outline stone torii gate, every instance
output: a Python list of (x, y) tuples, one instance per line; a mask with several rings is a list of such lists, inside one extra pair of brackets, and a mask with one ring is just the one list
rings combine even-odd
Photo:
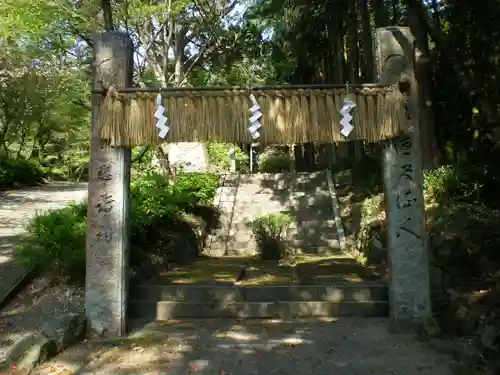
[[(97, 125), (103, 95), (97, 93), (108, 87), (127, 88), (132, 87), (133, 55), (133, 45), (128, 35), (117, 32), (107, 32), (96, 37), (94, 43), (94, 62), (92, 112), (91, 158), (89, 184), (86, 270), (85, 312), (89, 322), (90, 329), (99, 334), (110, 336), (123, 336), (126, 332), (126, 318), (128, 273), (130, 190), (130, 175), (131, 149), (124, 147), (110, 147), (107, 142), (98, 136)], [(407, 93), (407, 115), (411, 126), (410, 133), (385, 141), (383, 162), (386, 204), (388, 223), (388, 237), (390, 276), (390, 304), (391, 326), (396, 330), (410, 330), (431, 316), (428, 256), (424, 214), (423, 183), (418, 106), (418, 89), (415, 77), (414, 62), (415, 52), (413, 38), (408, 28), (398, 27), (389, 27), (376, 30), (378, 76), (380, 84), (387, 85), (399, 84), (401, 90)]]

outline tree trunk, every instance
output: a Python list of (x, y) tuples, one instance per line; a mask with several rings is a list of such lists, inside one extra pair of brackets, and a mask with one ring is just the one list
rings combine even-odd
[(184, 28), (182, 24), (177, 21), (174, 28), (175, 36), (174, 42), (175, 50), (175, 62), (174, 81), (176, 85), (182, 85), (184, 78), (184, 51), (186, 43), (185, 39)]
[(389, 14), (387, 9), (384, 3), (384, 0), (371, 0), (371, 6), (374, 16), (375, 23), (375, 27), (385, 27), (389, 26)]
[(362, 60), (361, 75), (363, 82), (373, 82), (375, 73), (374, 68), (374, 62), (373, 43), (372, 34), (368, 4), (366, 0), (358, 0), (358, 7), (360, 15), (361, 31)]
[(467, 95), (471, 96), (483, 114), (487, 123), (491, 127), (498, 125), (498, 117), (494, 106), (483, 96), (482, 92), (467, 70), (463, 69), (455, 57), (453, 52), (448, 48), (446, 37), (441, 30), (436, 27), (428, 15), (427, 8), (418, 0), (406, 0), (410, 11), (414, 12), (424, 27), (426, 32), (430, 35), (436, 46), (441, 52), (443, 56), (448, 62), (457, 75), (459, 79), (461, 90)]
[(357, 18), (355, 2), (351, 2), (349, 6), (348, 14), (347, 35), (348, 58), (349, 70), (349, 79), (351, 83), (358, 82), (359, 78), (359, 61), (358, 38), (357, 32), (358, 32)]
[(412, 33), (415, 37), (417, 50), (415, 62), (416, 78), (418, 82), (419, 92), (419, 105), (420, 109), (419, 124), (421, 133), (421, 137), (423, 162), (423, 168), (426, 169), (437, 166), (439, 155), (437, 144), (433, 112), (433, 105), (431, 99), (431, 91), (432, 85), (430, 75), (430, 56), (427, 33), (421, 23), (414, 14), (410, 12), (408, 16), (410, 26)]

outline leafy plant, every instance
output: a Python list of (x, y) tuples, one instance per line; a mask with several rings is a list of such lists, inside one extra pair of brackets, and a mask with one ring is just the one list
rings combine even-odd
[(87, 202), (73, 203), (67, 207), (38, 215), (29, 222), (27, 229), (28, 235), (22, 239), (21, 243), (16, 250), (16, 257), (24, 263), (33, 266), (51, 270), (57, 275), (70, 277), (74, 279), (81, 279), (85, 274), (85, 242), (87, 226), (86, 220), (87, 212)]
[(209, 157), (210, 163), (215, 166), (218, 171), (229, 171), (230, 165), (229, 151), (231, 147), (234, 147), (235, 151), (236, 171), (243, 173), (247, 172), (249, 168), (249, 157), (238, 146), (228, 143), (210, 143), (212, 142), (206, 144), (207, 150)]
[[(152, 173), (135, 178), (131, 186), (132, 205), (130, 218), (131, 242), (130, 265), (134, 268), (142, 267), (142, 263), (157, 261), (180, 261), (197, 254), (199, 247), (197, 236), (193, 227), (185, 217), (199, 205), (205, 205), (213, 199), (218, 183), (218, 176), (206, 174), (179, 175), (174, 183), (170, 184), (159, 174)], [(27, 234), (22, 240), (17, 249), (17, 258), (25, 264), (52, 271), (56, 275), (78, 281), (82, 281), (85, 274), (85, 241), (87, 226), (87, 202), (72, 204), (65, 208), (44, 213), (31, 220), (27, 228)]]
[(255, 236), (258, 246), (259, 256), (264, 260), (280, 260), (287, 256), (287, 237), (289, 229), (294, 220), (293, 216), (283, 213), (271, 213), (256, 218), (249, 223)]
[(34, 185), (40, 182), (44, 176), (44, 173), (40, 165), (33, 160), (28, 160), (21, 157), (14, 159), (2, 154), (0, 157), (0, 188), (7, 188), (15, 186), (16, 184), (27, 185)]
[(427, 198), (430, 202), (436, 203), (453, 197), (460, 189), (460, 185), (455, 167), (449, 165), (446, 165), (424, 172), (424, 191), (426, 192)]
[(259, 160), (259, 171), (267, 173), (276, 173), (289, 172), (293, 171), (294, 166), (294, 162), (292, 158), (288, 155), (284, 154), (271, 154), (269, 155), (263, 155)]

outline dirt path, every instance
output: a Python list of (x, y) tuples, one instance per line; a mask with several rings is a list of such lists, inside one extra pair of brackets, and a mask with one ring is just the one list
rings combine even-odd
[(450, 375), (450, 358), (446, 355), (435, 352), (413, 336), (388, 334), (386, 319), (346, 319), (330, 322), (304, 322), (274, 323), (254, 321), (215, 320), (211, 321), (158, 323), (139, 330), (128, 339), (102, 343), (85, 343), (74, 347), (35, 371), (33, 375), (64, 374), (82, 374), (103, 375), (107, 374), (190, 375), (268, 375), (272, 374), (351, 375), (379, 374), (384, 375)]
[(26, 269), (14, 263), (14, 252), (16, 243), (25, 230), (25, 227), (29, 220), (39, 212), (64, 207), (71, 201), (80, 201), (87, 197), (87, 184), (83, 183), (55, 183), (33, 188), (0, 192), (0, 303), (8, 292), (26, 273)]
[(79, 201), (83, 199), (87, 196), (87, 184), (83, 183), (76, 184), (72, 183), (55, 183), (33, 188), (0, 192), (0, 265), (9, 261), (12, 256), (12, 245), (18, 236), (24, 232), (25, 226), (30, 218), (34, 216), (37, 212), (60, 208), (65, 206), (71, 201)]

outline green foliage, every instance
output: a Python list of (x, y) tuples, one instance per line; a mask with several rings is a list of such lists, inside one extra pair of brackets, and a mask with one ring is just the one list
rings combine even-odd
[(349, 184), (355, 184), (358, 191), (364, 196), (368, 197), (379, 194), (382, 190), (383, 183), (382, 178), (382, 173), (380, 157), (374, 157), (365, 155), (361, 161), (352, 162), (351, 160), (341, 161), (336, 162), (332, 172), (338, 181), (346, 182)]
[(39, 164), (33, 160), (28, 160), (21, 157), (14, 159), (2, 154), (0, 157), (0, 188), (8, 188), (16, 186), (17, 184), (22, 185), (35, 185), (40, 182), (45, 174)]
[(229, 171), (230, 166), (229, 151), (231, 147), (234, 147), (235, 149), (236, 171), (243, 173), (247, 172), (249, 167), (249, 159), (248, 155), (237, 146), (229, 143), (214, 143), (210, 142), (206, 144), (206, 145), (209, 158), (211, 165), (216, 167), (218, 171)]
[(259, 159), (259, 168), (260, 172), (267, 173), (275, 173), (292, 172), (294, 168), (294, 162), (292, 158), (286, 154), (273, 153), (266, 155), (262, 155)]
[[(131, 185), (132, 202), (130, 222), (131, 232), (131, 255), (132, 267), (142, 260), (141, 256), (149, 251), (148, 246), (160, 246), (161, 254), (171, 254), (172, 243), (162, 243), (167, 235), (172, 238), (172, 232), (183, 230), (175, 237), (185, 242), (175, 250), (179, 252), (188, 252), (192, 242), (186, 242), (186, 238), (191, 240), (193, 236), (191, 227), (183, 222), (183, 217), (197, 206), (209, 203), (214, 197), (218, 182), (217, 176), (206, 174), (179, 175), (173, 184), (169, 185), (163, 176), (151, 174), (136, 179)], [(24, 263), (44, 269), (49, 269), (59, 276), (80, 281), (85, 274), (85, 240), (87, 225), (87, 207), (85, 203), (71, 205), (65, 208), (48, 212), (32, 219), (27, 228), (27, 234), (22, 240), (17, 249), (17, 257)], [(175, 254), (179, 260), (183, 254)]]
[(280, 260), (287, 256), (287, 239), (288, 231), (294, 220), (294, 217), (289, 214), (281, 213), (271, 213), (256, 218), (249, 223), (255, 236), (258, 246), (259, 256), (264, 260)]
[(86, 217), (86, 202), (78, 204), (71, 204), (67, 207), (41, 214), (32, 219), (27, 227), (27, 234), (16, 251), (16, 257), (24, 263), (45, 269), (49, 269), (61, 277), (68, 277), (75, 280), (81, 279), (85, 274), (85, 243), (87, 226)]
[(459, 191), (460, 185), (456, 168), (451, 165), (446, 165), (430, 170), (424, 172), (424, 191), (429, 202), (434, 203), (438, 203), (453, 198)]
[(198, 173), (187, 173), (183, 174), (180, 174), (175, 177), (175, 182), (172, 187), (172, 193), (178, 197), (176, 203), (182, 207), (189, 208), (194, 206), (192, 205), (211, 204), (218, 186), (219, 182), (218, 176), (214, 174)]

